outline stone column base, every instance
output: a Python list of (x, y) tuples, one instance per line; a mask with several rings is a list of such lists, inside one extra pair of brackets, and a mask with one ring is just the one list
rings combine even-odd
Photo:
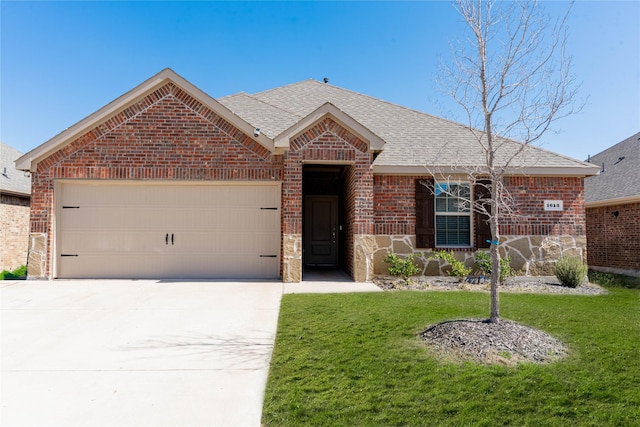
[(39, 279), (46, 278), (47, 252), (47, 233), (30, 233), (29, 238), (28, 263), (27, 274), (28, 279)]
[(374, 255), (376, 244), (376, 240), (374, 235), (355, 234), (354, 237), (354, 259), (353, 278), (355, 282), (367, 282), (373, 280), (374, 266)]
[(283, 258), (282, 267), (283, 271), (282, 275), (283, 282), (288, 283), (297, 283), (302, 281), (302, 234), (285, 234), (283, 237), (283, 251), (282, 260)]

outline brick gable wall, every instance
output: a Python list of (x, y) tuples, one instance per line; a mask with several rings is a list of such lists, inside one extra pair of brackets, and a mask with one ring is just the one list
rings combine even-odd
[(32, 181), (31, 233), (39, 233), (46, 236), (46, 270), (39, 274), (49, 276), (51, 272), (52, 221), (54, 180), (61, 179), (165, 180), (282, 180), (282, 156), (276, 156), (170, 82), (128, 108), (78, 138), (39, 163)]
[[(588, 260), (589, 266), (603, 267), (609, 269), (634, 270), (640, 273), (640, 203), (627, 203), (586, 209)], [(613, 212), (619, 213), (616, 217)]]

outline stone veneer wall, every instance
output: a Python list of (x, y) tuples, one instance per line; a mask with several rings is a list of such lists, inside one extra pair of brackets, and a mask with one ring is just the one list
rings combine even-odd
[(0, 194), (0, 243), (0, 271), (6, 270), (11, 271), (27, 263), (27, 255), (29, 235), (29, 226), (30, 202), (29, 197), (23, 197), (6, 194)]
[[(501, 257), (511, 256), (511, 265), (520, 275), (554, 275), (553, 270), (556, 262), (563, 257), (577, 256), (586, 261), (586, 236), (502, 236), (500, 246)], [(435, 250), (429, 249), (415, 249), (415, 236), (397, 235), (376, 235), (375, 240), (375, 246), (373, 258), (374, 266), (374, 274), (388, 274), (388, 266), (383, 260), (386, 255), (392, 252), (402, 256), (413, 253), (418, 255), (415, 260), (421, 270), (421, 274), (429, 276), (446, 275), (450, 268), (445, 262), (438, 260), (429, 260)], [(459, 260), (464, 261), (466, 266), (474, 268), (474, 251), (457, 250), (453, 252)]]
[[(514, 201), (515, 217), (502, 223), (500, 248), (502, 256), (512, 256), (512, 267), (527, 275), (552, 275), (555, 263), (563, 256), (577, 256), (586, 261), (586, 236), (583, 179), (579, 177), (508, 177), (504, 182)], [(376, 176), (374, 177), (375, 231), (375, 245), (373, 257), (374, 274), (388, 274), (388, 266), (382, 261), (388, 252), (393, 252), (400, 255), (415, 253), (421, 254), (416, 260), (425, 275), (442, 275), (449, 269), (443, 261), (428, 259), (433, 250), (416, 248), (415, 225), (415, 180), (426, 176)], [(471, 267), (475, 249), (454, 249), (457, 257)], [(543, 211), (543, 200), (563, 200), (564, 211)]]

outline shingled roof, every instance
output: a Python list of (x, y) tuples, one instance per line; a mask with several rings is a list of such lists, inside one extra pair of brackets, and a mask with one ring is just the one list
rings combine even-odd
[[(307, 80), (251, 95), (244, 93), (214, 99), (170, 69), (165, 69), (102, 108), (16, 160), (16, 168), (26, 171), (34, 171), (40, 161), (92, 129), (96, 128), (124, 110), (133, 106), (146, 96), (168, 84), (174, 85), (273, 153), (287, 149), (289, 140), (323, 117), (332, 117), (368, 143), (371, 150), (378, 153), (373, 165), (374, 174), (423, 174), (433, 172), (463, 172), (469, 168), (482, 168), (485, 155), (467, 126), (365, 95), (313, 80)], [(561, 176), (595, 176), (599, 170), (597, 166), (528, 145), (511, 164), (513, 174)], [(521, 143), (504, 139), (501, 150), (496, 157), (499, 163), (522, 147)]]
[(588, 207), (593, 206), (632, 201), (640, 201), (640, 131), (630, 137), (591, 157), (590, 162), (604, 169), (599, 175), (585, 179), (585, 201)]
[[(222, 104), (248, 122), (259, 128), (270, 138), (274, 138), (325, 103), (330, 103), (361, 124), (384, 141), (383, 150), (374, 162), (374, 172), (382, 173), (386, 172), (425, 173), (425, 167), (441, 169), (454, 169), (483, 166), (484, 154), (467, 126), (365, 95), (313, 80), (300, 82), (261, 92), (253, 95), (242, 93), (216, 99)], [(513, 164), (514, 168), (526, 168), (525, 173), (553, 175), (582, 175), (587, 176), (597, 174), (597, 168), (587, 163), (529, 145)], [(501, 152), (503, 158), (521, 147), (520, 143), (506, 140)]]
[(14, 163), (22, 154), (20, 151), (4, 143), (0, 142), (0, 193), (6, 194), (10, 194), (29, 197), (31, 192), (31, 177), (25, 176), (24, 172), (17, 170)]

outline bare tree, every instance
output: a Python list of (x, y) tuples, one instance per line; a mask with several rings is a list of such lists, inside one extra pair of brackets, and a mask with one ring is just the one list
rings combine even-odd
[(473, 210), (487, 216), (491, 231), (490, 253), (492, 262), (491, 285), (491, 322), (498, 322), (500, 318), (498, 288), (500, 280), (500, 254), (498, 249), (503, 221), (513, 213), (511, 200), (505, 185), (505, 177), (522, 167), (531, 150), (527, 147), (541, 139), (555, 121), (579, 110), (575, 102), (577, 88), (570, 73), (571, 60), (566, 54), (567, 22), (570, 6), (564, 16), (554, 20), (545, 15), (536, 1), (456, 0), (455, 7), (466, 24), (467, 38), (452, 44), (452, 60), (441, 64), (439, 84), (443, 91), (453, 99), (465, 114), (469, 131), (485, 156), (478, 164), (466, 167), (465, 172), (472, 185), (481, 185), (490, 190), (490, 199), (468, 200), (461, 199), (461, 203), (469, 203)]

